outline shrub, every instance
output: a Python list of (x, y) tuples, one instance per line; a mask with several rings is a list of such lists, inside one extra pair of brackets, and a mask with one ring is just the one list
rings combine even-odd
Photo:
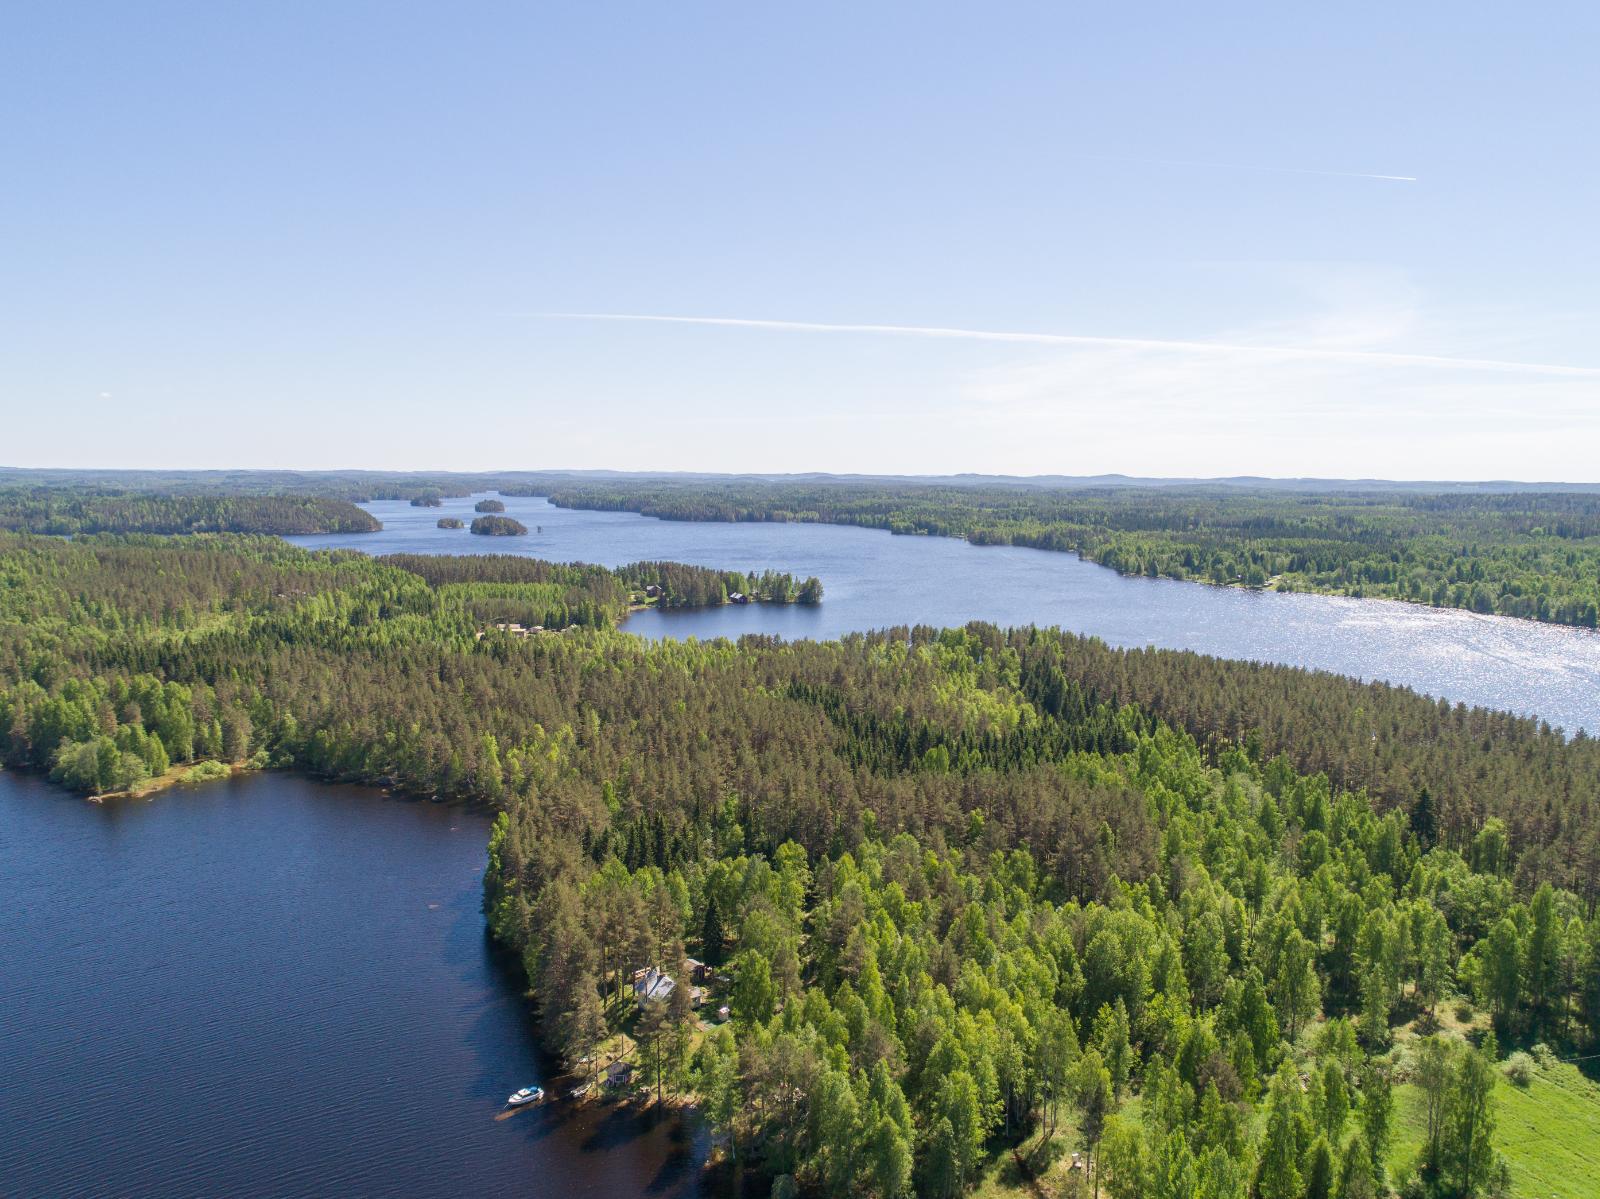
[(207, 760), (198, 763), (185, 772), (182, 782), (189, 783), (199, 783), (229, 777), (232, 772), (229, 766), (217, 760)]
[(1524, 1051), (1516, 1051), (1506, 1060), (1502, 1068), (1507, 1079), (1520, 1088), (1526, 1088), (1532, 1082), (1535, 1072), (1534, 1058)]
[(1555, 1053), (1548, 1044), (1541, 1042), (1534, 1045), (1531, 1052), (1535, 1060), (1540, 1068), (1548, 1068), (1556, 1063), (1557, 1059)]

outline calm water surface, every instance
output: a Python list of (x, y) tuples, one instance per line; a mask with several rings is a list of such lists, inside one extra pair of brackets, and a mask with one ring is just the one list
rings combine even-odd
[(169, 792), (154, 800), (90, 804), (38, 780), (0, 772), (0, 873), (6, 896), (0, 927), (0, 1196), (694, 1195), (704, 1148), (678, 1123), (558, 1104), (497, 1119), (509, 1091), (543, 1077), (532, 1024), (516, 980), (487, 945), (478, 901), (489, 825), (477, 813), (273, 774)]
[(631, 514), (559, 509), (540, 498), (504, 497), (507, 513), (530, 527), (529, 537), (489, 538), (434, 527), (440, 515), (472, 516), (473, 499), (446, 500), (442, 509), (419, 509), (398, 501), (367, 505), (386, 527), (378, 534), (292, 538), (301, 545), (360, 549), (372, 553), (509, 553), (614, 566), (642, 559), (669, 559), (726, 569), (777, 569), (822, 578), (826, 600), (818, 607), (756, 605), (674, 613), (646, 612), (631, 617), (626, 628), (647, 637), (732, 636), (753, 632), (816, 638), (905, 624), (957, 626), (976, 619), (1006, 625), (1056, 625), (1119, 645), (1190, 649), (1225, 657), (1276, 662), (1403, 684), (1435, 696), (1538, 716), (1561, 728), (1600, 731), (1600, 635), (1590, 631), (1387, 601), (1249, 591), (1124, 576), (1069, 554), (1013, 547), (977, 547), (956, 539), (894, 536), (879, 530), (808, 524), (674, 522)]
[[(704, 1139), (677, 1122), (559, 1104), (498, 1119), (505, 1094), (545, 1075), (520, 981), (487, 946), (478, 897), (488, 825), (480, 814), (271, 774), (170, 793), (153, 800), (91, 805), (38, 780), (0, 773), (0, 874), (8, 907), (0, 924), (0, 1195), (694, 1195)], [(902, 624), (1053, 624), (1123, 645), (1155, 645), (1300, 665), (1392, 681), (1455, 700), (1537, 714), (1569, 729), (1600, 730), (1600, 636), (1582, 631), (1378, 601), (1253, 593), (1121, 576), (1068, 555), (834, 526), (663, 522), (631, 514), (559, 510), (541, 499), (506, 499), (507, 512), (534, 530), (528, 538), (490, 539), (434, 527), (440, 514), (471, 516), (471, 499), (428, 510), (376, 502), (382, 534), (294, 538), (300, 544), (383, 552), (506, 552), (615, 565), (648, 557), (822, 577), (827, 599), (819, 608), (757, 606), (635, 615), (627, 628), (647, 637), (732, 636), (754, 631), (813, 638)]]

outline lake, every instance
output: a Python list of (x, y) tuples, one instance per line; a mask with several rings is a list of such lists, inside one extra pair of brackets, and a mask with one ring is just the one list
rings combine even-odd
[(0, 772), (0, 874), (7, 894), (0, 943), (0, 1196), (595, 1195), (693, 1195), (706, 1147), (682, 1122), (562, 1102), (497, 1119), (506, 1094), (546, 1076), (519, 976), (488, 945), (479, 904), (489, 820), (480, 813), (273, 773), (167, 792), (152, 801), (87, 802), (38, 779)]
[[(83, 802), (40, 780), (0, 772), (0, 870), (9, 904), (0, 939), (0, 1195), (276, 1196), (323, 1195), (696, 1195), (705, 1136), (679, 1120), (559, 1103), (502, 1117), (502, 1099), (517, 1086), (549, 1079), (519, 972), (489, 946), (478, 901), (489, 825), (484, 814), (270, 773), (164, 794), (150, 801)], [(527, 538), (484, 538), (435, 528), (439, 515), (472, 516), (470, 499), (421, 510), (400, 502), (369, 505), (387, 527), (377, 535), (292, 538), (299, 544), (388, 552), (505, 552), (609, 564), (663, 557), (722, 568), (777, 569), (823, 578), (827, 599), (817, 608), (754, 606), (632, 616), (626, 628), (647, 637), (730, 636), (753, 632), (820, 638), (896, 624), (1055, 624), (1121, 645), (1157, 645), (1302, 665), (1392, 681), (1457, 700), (1537, 714), (1568, 728), (1600, 729), (1600, 638), (1590, 632), (1380, 601), (1257, 593), (1122, 576), (1069, 555), (835, 526), (664, 522), (636, 515), (556, 509), (541, 499), (507, 499), (507, 511), (534, 530)]]
[(882, 530), (815, 524), (676, 522), (625, 513), (561, 509), (538, 497), (503, 497), (507, 513), (530, 527), (528, 537), (492, 538), (434, 526), (442, 514), (471, 519), (474, 498), (445, 500), (443, 508), (414, 508), (402, 500), (364, 505), (385, 524), (381, 533), (295, 537), (297, 545), (359, 549), (371, 553), (513, 553), (562, 561), (579, 560), (614, 566), (643, 559), (667, 559), (726, 569), (775, 569), (822, 579), (826, 599), (817, 607), (757, 605), (634, 614), (625, 628), (646, 637), (734, 637), (748, 632), (817, 638), (898, 625), (958, 626), (977, 619), (1000, 625), (1055, 625), (1121, 646), (1154, 646), (1293, 665), (1401, 684), (1437, 697), (1538, 716), (1568, 730), (1600, 731), (1600, 635), (1593, 631), (1390, 601), (1244, 590), (1124, 575), (1064, 553), (1016, 547), (980, 547), (952, 538), (894, 536)]

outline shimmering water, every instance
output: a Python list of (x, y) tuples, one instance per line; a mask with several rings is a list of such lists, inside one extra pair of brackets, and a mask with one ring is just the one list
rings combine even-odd
[(1536, 715), (1566, 729), (1600, 731), (1600, 633), (1389, 601), (1249, 591), (1125, 576), (1067, 554), (1014, 547), (977, 547), (956, 539), (894, 536), (878, 530), (810, 524), (672, 522), (632, 514), (559, 509), (540, 498), (507, 498), (506, 513), (530, 527), (529, 537), (489, 538), (434, 527), (439, 515), (471, 516), (473, 499), (447, 500), (441, 509), (416, 509), (401, 501), (368, 505), (386, 527), (378, 534), (293, 538), (299, 545), (352, 547), (372, 553), (508, 553), (616, 565), (642, 559), (669, 559), (722, 568), (782, 570), (823, 579), (826, 601), (816, 608), (753, 605), (688, 612), (637, 614), (626, 628), (647, 637), (728, 636), (759, 632), (824, 639), (855, 631), (909, 624), (952, 626), (979, 619), (1003, 625), (1056, 625), (1122, 646), (1150, 645), (1301, 666), (1401, 684), (1438, 697)]
[(38, 780), (0, 773), (0, 868), (5, 908), (0, 923), (0, 1196), (105, 1196), (676, 1196), (696, 1193), (704, 1146), (679, 1122), (559, 1103), (498, 1119), (505, 1095), (544, 1076), (522, 984), (486, 942), (479, 900), (489, 823), (481, 814), (275, 774), (165, 793), (154, 800), (91, 804)]
[[(697, 1192), (704, 1139), (680, 1122), (559, 1103), (501, 1118), (504, 1095), (545, 1075), (520, 977), (487, 944), (478, 900), (488, 821), (480, 814), (274, 774), (168, 793), (152, 801), (90, 805), (40, 781), (0, 773), (0, 876), (7, 904), (0, 925), (0, 1196), (410, 1195), (685, 1195)], [(539, 499), (507, 499), (507, 511), (534, 530), (528, 538), (488, 539), (434, 527), (440, 514), (471, 516), (471, 500), (447, 501), (443, 510), (372, 504), (386, 526), (380, 535), (296, 538), (300, 544), (389, 552), (508, 552), (613, 565), (646, 557), (822, 577), (827, 599), (817, 608), (755, 606), (633, 616), (626, 627), (646, 637), (733, 636), (754, 631), (809, 638), (901, 624), (1055, 624), (1121, 645), (1156, 645), (1301, 665), (1392, 681), (1455, 700), (1537, 714), (1564, 727), (1600, 730), (1600, 639), (1594, 633), (1387, 602), (1245, 592), (1122, 576), (1067, 555), (833, 526), (662, 522), (630, 514), (559, 510)]]

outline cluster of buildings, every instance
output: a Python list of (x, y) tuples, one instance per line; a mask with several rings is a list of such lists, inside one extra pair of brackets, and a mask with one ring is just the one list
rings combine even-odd
[[(668, 1002), (680, 983), (659, 966), (652, 965), (635, 971), (633, 985), (636, 1002), (641, 1010), (651, 1002)], [(731, 980), (697, 959), (689, 958), (684, 961), (689, 975), (688, 979), (690, 1004), (693, 1009), (699, 1010), (710, 996), (712, 986), (717, 985), (727, 986)], [(719, 1018), (726, 1019), (729, 1013), (725, 1004), (718, 1011)]]
[[(523, 638), (546, 631), (544, 626), (540, 625), (527, 626), (514, 622), (497, 622), (492, 627), (496, 630), (509, 633), (513, 637)], [(485, 634), (485, 630), (479, 630), (476, 635), (476, 639), (481, 640)]]

